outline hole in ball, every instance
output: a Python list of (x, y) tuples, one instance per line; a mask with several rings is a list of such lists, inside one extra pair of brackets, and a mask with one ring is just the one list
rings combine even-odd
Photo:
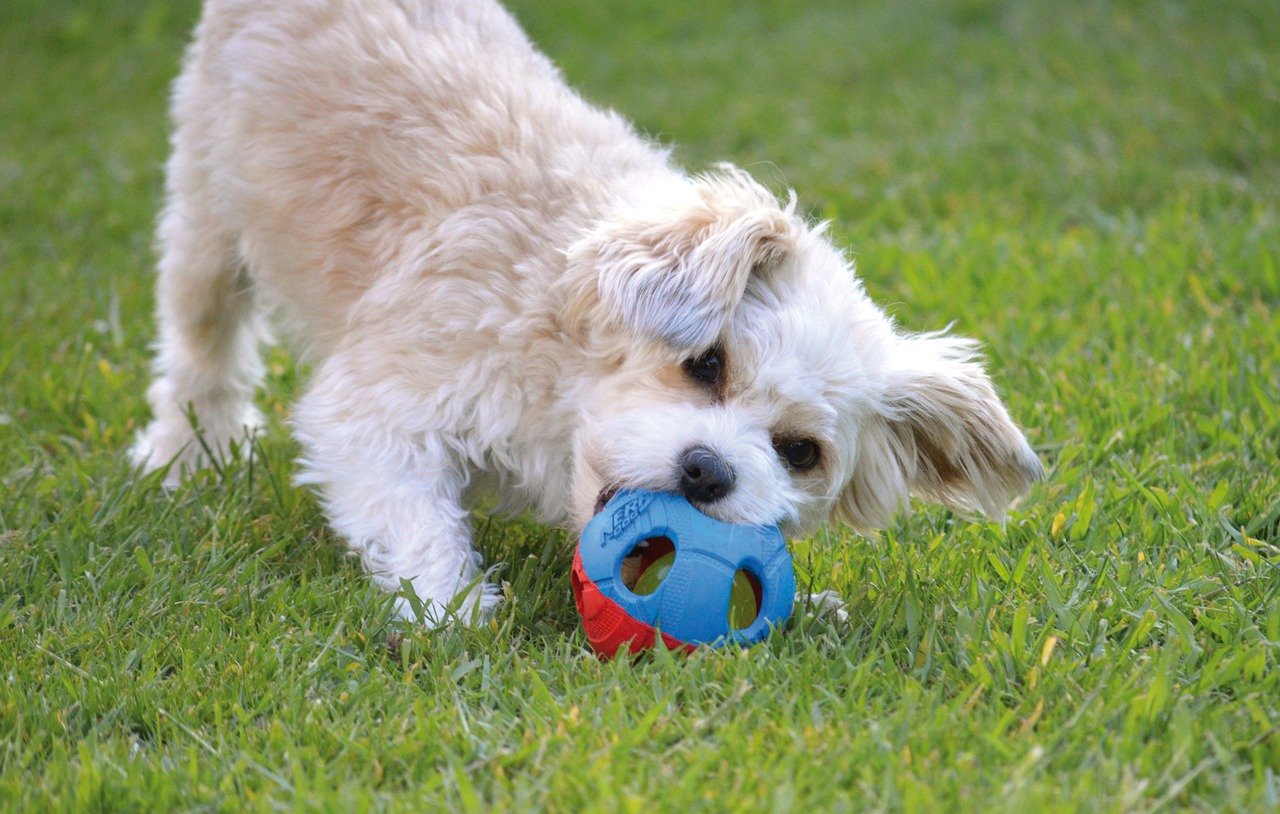
[(735, 573), (731, 590), (728, 614), (728, 622), (731, 630), (739, 630), (749, 627), (759, 615), (763, 594), (761, 582), (755, 574), (746, 569), (740, 569)]
[(658, 537), (645, 540), (635, 546), (623, 559), (621, 565), (621, 581), (627, 589), (638, 595), (649, 595), (655, 592), (665, 579), (675, 559), (675, 548), (671, 540), (665, 537)]

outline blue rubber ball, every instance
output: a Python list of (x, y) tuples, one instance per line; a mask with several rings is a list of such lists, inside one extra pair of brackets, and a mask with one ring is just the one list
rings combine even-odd
[[(772, 628), (780, 626), (790, 617), (795, 593), (795, 575), (785, 540), (776, 526), (749, 526), (729, 524), (704, 515), (681, 496), (628, 489), (615, 495), (604, 509), (589, 522), (580, 539), (579, 554), (583, 576), (628, 616), (684, 644), (721, 646), (727, 644), (752, 645), (764, 639)], [(675, 556), (665, 577), (650, 594), (636, 593), (624, 583), (624, 560), (669, 544)], [(735, 630), (730, 624), (729, 609), (735, 577), (741, 580), (744, 571), (758, 594), (759, 612), (755, 619)]]

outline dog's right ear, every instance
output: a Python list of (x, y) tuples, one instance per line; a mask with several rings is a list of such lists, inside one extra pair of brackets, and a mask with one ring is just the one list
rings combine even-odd
[(859, 529), (882, 528), (910, 494), (963, 511), (978, 511), (1000, 519), (1009, 505), (1043, 475), (1042, 465), (1020, 430), (1015, 426), (979, 360), (975, 341), (941, 334), (896, 336), (879, 404), (860, 429), (856, 466), (838, 510), (843, 518)]
[(686, 181), (608, 218), (569, 251), (571, 274), (577, 284), (571, 307), (578, 321), (620, 327), (686, 350), (704, 350), (716, 341), (753, 280), (779, 272), (802, 230), (789, 205), (784, 209), (767, 191), (741, 171), (727, 170), (723, 174)]

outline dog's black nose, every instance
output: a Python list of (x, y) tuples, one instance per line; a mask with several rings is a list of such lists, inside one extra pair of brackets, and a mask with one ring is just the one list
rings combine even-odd
[(730, 493), (736, 480), (736, 475), (733, 469), (726, 461), (713, 451), (705, 446), (695, 446), (685, 451), (680, 458), (680, 490), (685, 497), (691, 500), (706, 503), (714, 502), (723, 498)]

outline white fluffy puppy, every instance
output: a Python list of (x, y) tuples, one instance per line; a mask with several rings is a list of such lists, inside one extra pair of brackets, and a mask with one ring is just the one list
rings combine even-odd
[(738, 523), (779, 523), (787, 535), (805, 535), (833, 514), (861, 529), (879, 526), (912, 495), (997, 515), (1041, 473), (1039, 462), (1000, 402), (967, 339), (900, 333), (864, 293), (847, 259), (823, 235), (738, 169), (689, 176), (618, 116), (585, 103), (492, 0), (209, 0), (173, 94), (174, 131), (159, 241), (157, 377), (148, 394), (155, 418), (136, 441), (135, 460), (151, 468), (172, 464), (170, 478), (200, 463), (206, 447), (219, 454), (262, 420), (253, 405), (266, 314), (275, 313), (317, 369), (294, 414), (305, 480), (319, 488), (329, 519), (384, 588), (409, 580), (435, 623), (451, 600), (471, 619), (497, 602), (497, 590), (480, 579), (466, 508), (479, 494), (578, 531), (612, 489), (634, 487), (681, 492), (711, 516)]

